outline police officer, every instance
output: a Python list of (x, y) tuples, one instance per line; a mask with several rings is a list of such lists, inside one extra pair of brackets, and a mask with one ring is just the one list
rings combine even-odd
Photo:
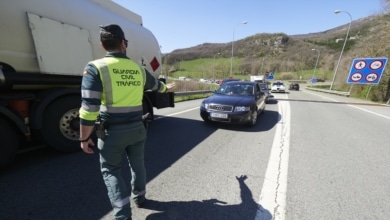
[[(101, 121), (104, 127), (99, 126), (98, 130), (103, 129), (103, 133), (98, 135), (98, 147), (100, 159), (101, 172), (108, 192), (108, 196), (112, 205), (116, 219), (131, 219), (130, 198), (138, 207), (145, 201), (146, 185), (146, 173), (144, 163), (144, 148), (146, 136), (146, 130), (142, 121), (143, 108), (142, 106), (143, 92), (148, 89), (159, 92), (166, 92), (174, 87), (174, 84), (165, 84), (154, 78), (148, 71), (126, 56), (127, 41), (121, 27), (115, 24), (101, 26), (100, 37), (101, 45), (107, 53), (105, 57), (88, 63), (84, 69), (81, 88), (82, 99), (80, 111), (80, 137), (81, 147), (84, 152), (90, 154), (94, 152), (90, 147), (96, 145), (90, 137), (94, 129), (97, 118)], [(121, 165), (123, 153), (127, 156), (131, 173), (131, 194), (127, 190), (126, 185), (121, 175)]]

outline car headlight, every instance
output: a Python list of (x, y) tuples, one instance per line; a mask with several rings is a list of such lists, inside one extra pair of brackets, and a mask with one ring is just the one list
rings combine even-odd
[(209, 105), (210, 104), (206, 103), (202, 102), (201, 105), (202, 108), (208, 109)]
[(236, 106), (234, 111), (237, 112), (245, 111), (249, 111), (250, 109), (250, 107), (248, 106)]

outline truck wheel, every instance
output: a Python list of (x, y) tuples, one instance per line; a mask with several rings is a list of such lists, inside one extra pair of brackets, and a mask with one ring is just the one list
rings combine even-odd
[(81, 150), (79, 140), (79, 111), (81, 100), (79, 96), (66, 96), (57, 99), (48, 106), (45, 111), (43, 117), (43, 121), (42, 136), (45, 143), (49, 146), (57, 150), (64, 152), (73, 152)]
[(0, 169), (2, 169), (6, 167), (14, 158), (17, 152), (19, 145), (19, 136), (17, 132), (13, 126), (7, 121), (1, 118), (0, 119), (0, 134), (5, 138), (1, 140), (0, 155)]

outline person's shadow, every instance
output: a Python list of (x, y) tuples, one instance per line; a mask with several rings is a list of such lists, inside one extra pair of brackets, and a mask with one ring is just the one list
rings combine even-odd
[(148, 200), (142, 208), (158, 211), (158, 213), (153, 213), (146, 217), (146, 220), (169, 220), (173, 219), (182, 220), (189, 220), (193, 219), (200, 220), (220, 220), (232, 219), (245, 220), (245, 219), (252, 220), (272, 220), (272, 214), (254, 201), (250, 190), (244, 182), (248, 176), (242, 175), (235, 178), (239, 181), (242, 204), (228, 205), (224, 202), (217, 199), (211, 199), (200, 201), (180, 201), (162, 202), (154, 200)]

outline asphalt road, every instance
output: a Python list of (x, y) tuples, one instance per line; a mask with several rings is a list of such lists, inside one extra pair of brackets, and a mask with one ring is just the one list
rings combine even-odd
[[(390, 219), (390, 170), (388, 166), (390, 159), (390, 107), (333, 95), (302, 90), (281, 94), (275, 94), (275, 100), (266, 106), (266, 110), (259, 118), (257, 125), (252, 128), (243, 126), (219, 124), (206, 125), (199, 116), (199, 100), (177, 103), (175, 108), (156, 110), (157, 119), (149, 127), (145, 153), (147, 173), (147, 196), (149, 200), (144, 208), (138, 209), (132, 203), (133, 219), (222, 219), (291, 219), (295, 220), (332, 219)], [(100, 173), (97, 154), (87, 155), (81, 152), (66, 155), (44, 148), (39, 150), (20, 154), (10, 168), (0, 174), (0, 219), (92, 219), (112, 219), (112, 212)], [(129, 183), (131, 177), (124, 162), (124, 174)]]

